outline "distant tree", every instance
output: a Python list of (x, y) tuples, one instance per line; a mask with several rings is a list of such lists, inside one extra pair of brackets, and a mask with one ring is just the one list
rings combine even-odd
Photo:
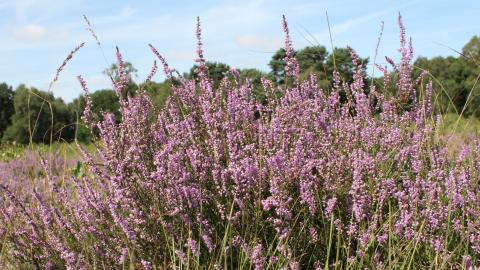
[(161, 83), (155, 82), (151, 82), (144, 84), (140, 85), (141, 88), (145, 90), (152, 100), (153, 104), (158, 108), (163, 108), (168, 98), (171, 94), (171, 84), (173, 83), (169, 80), (167, 80)]
[[(331, 77), (335, 69), (338, 71), (342, 79), (348, 82), (352, 82), (356, 67), (353, 64), (350, 52), (347, 48), (334, 48), (334, 53), (330, 53), (325, 64), (326, 68), (327, 75)], [(362, 58), (360, 56), (358, 60), (361, 65), (363, 63), (364, 73), (368, 64), (368, 58)], [(366, 78), (366, 73), (364, 75)]]
[(468, 91), (465, 84), (467, 79), (470, 76), (462, 60), (454, 57), (450, 56), (448, 57), (435, 57), (431, 59), (424, 57), (420, 57), (413, 63), (417, 68), (416, 73), (418, 74), (423, 70), (427, 70), (433, 78), (432, 79), (436, 93), (434, 103), (437, 109), (442, 113), (451, 112), (460, 112), (462, 109), (468, 95)]
[(325, 65), (325, 61), (328, 56), (327, 49), (323, 46), (313, 46), (311, 47), (306, 47), (298, 51), (296, 58), (299, 64), (302, 71), (304, 72), (313, 71), (326, 73)]
[[(124, 63), (125, 72), (129, 82), (128, 82), (127, 86), (123, 89), (123, 98), (126, 98), (128, 96), (133, 96), (138, 88), (133, 79), (133, 78), (137, 77), (137, 74), (138, 70), (134, 67), (132, 63), (128, 62)], [(112, 64), (111, 66), (103, 71), (103, 74), (107, 75), (111, 80), (118, 81), (119, 79), (118, 68), (116, 64)]]
[(285, 79), (285, 73), (284, 71), (285, 67), (285, 63), (284, 59), (286, 55), (286, 53), (285, 49), (281, 48), (282, 49), (277, 50), (273, 56), (272, 57), (270, 63), (269, 61), (269, 66), (271, 70), (270, 72), (273, 77), (275, 82), (281, 84), (283, 84)]
[[(463, 47), (462, 51), (463, 55), (460, 59), (465, 69), (464, 73), (469, 74), (465, 82), (465, 88), (467, 95), (466, 102), (466, 108), (464, 113), (468, 115), (473, 115), (480, 118), (480, 84), (478, 80), (480, 73), (480, 37), (475, 36), (470, 39), (470, 41)], [(467, 102), (468, 95), (469, 97)]]
[[(110, 89), (102, 89), (89, 94), (92, 102), (92, 110), (94, 119), (97, 121), (102, 119), (102, 113), (106, 112), (110, 112), (114, 114), (117, 120), (120, 121), (119, 102), (118, 97), (114, 91)], [(85, 108), (86, 104), (83, 94), (76, 99), (69, 105), (71, 112), (76, 115), (80, 118)]]
[[(208, 77), (212, 79), (214, 86), (217, 87), (220, 83), (223, 78), (228, 75), (229, 69), (230, 71), (230, 66), (226, 64), (218, 62), (206, 62)], [(195, 64), (186, 75), (187, 78), (192, 78), (197, 79), (197, 75), (196, 71), (199, 67)]]
[(0, 139), (3, 135), (6, 129), (11, 123), (11, 118), (14, 113), (14, 103), (13, 105), (14, 92), (11, 86), (9, 86), (5, 83), (1, 83), (3, 84), (0, 84)]
[(34, 88), (30, 89), (22, 85), (16, 89), (14, 99), (14, 108), (15, 112), (12, 117), (12, 123), (5, 131), (3, 138), (4, 141), (14, 141), (25, 144), (30, 142), (39, 143), (48, 143), (52, 140), (62, 140), (71, 141), (74, 136), (74, 128), (72, 118), (63, 100), (54, 98), (53, 94), (41, 91)]
[(114, 91), (106, 89), (102, 90), (96, 91), (90, 95), (91, 97), (93, 109), (93, 114), (100, 118), (102, 112), (110, 112), (114, 114), (117, 120), (120, 120), (119, 101), (117, 96)]
[(51, 102), (54, 115), (53, 138), (55, 140), (59, 140), (69, 142), (73, 141), (75, 136), (75, 117), (71, 114), (67, 104), (60, 98), (54, 98)]
[[(98, 121), (103, 119), (103, 113), (109, 112), (114, 114), (117, 122), (120, 122), (121, 118), (119, 110), (119, 100), (117, 95), (114, 90), (108, 89), (103, 89), (90, 93), (90, 97), (92, 102), (92, 111), (94, 120)], [(80, 96), (67, 105), (71, 115), (75, 118), (75, 122), (77, 125), (76, 136), (77, 140), (82, 141), (89, 141), (92, 139), (91, 135), (91, 131), (87, 128), (81, 120), (82, 115), (86, 105), (86, 101), (84, 96), (80, 94)]]
[(435, 57), (431, 59), (420, 57), (414, 62), (418, 73), (422, 70), (427, 70), (433, 79), (435, 94), (435, 104), (437, 109), (441, 112), (455, 112), (459, 113), (463, 111), (464, 116), (472, 116), (480, 117), (480, 86), (478, 81), (478, 77), (480, 73), (480, 38), (474, 35), (470, 40), (463, 48), (461, 53), (456, 57), (451, 56), (447, 57)]
[(307, 79), (312, 73), (316, 75), (320, 87), (326, 89), (330, 88), (332, 75), (331, 70), (327, 70), (326, 61), (329, 56), (327, 51), (324, 46), (313, 46), (311, 47), (306, 47), (298, 51), (296, 58), (300, 66), (302, 79)]
[(265, 78), (273, 80), (273, 78), (271, 75), (256, 69), (241, 69), (239, 70), (240, 78), (242, 81), (249, 80), (252, 85), (254, 97), (258, 100), (263, 100), (265, 97), (265, 95), (261, 80), (263, 78)]
[(462, 52), (464, 56), (465, 57), (478, 65), (480, 65), (480, 37), (476, 36), (473, 36), (469, 41), (468, 43), (463, 46)]
[[(138, 70), (134, 67), (132, 63), (128, 62), (125, 62), (124, 65), (125, 71), (128, 78), (128, 79), (132, 81), (133, 79), (133, 77), (137, 77), (137, 74)], [(116, 64), (111, 64), (111, 66), (103, 71), (103, 73), (109, 77), (114, 80), (118, 80), (119, 76), (118, 72), (118, 68)]]
[[(305, 78), (312, 73), (316, 74), (319, 80), (320, 86), (325, 87), (329, 87), (331, 84), (333, 71), (336, 69), (339, 73), (342, 79), (349, 82), (353, 81), (353, 75), (355, 71), (350, 52), (347, 48), (335, 48), (333, 53), (329, 54), (324, 46), (310, 46), (295, 52), (295, 57), (300, 65), (301, 73), (301, 77)], [(284, 73), (285, 63), (284, 59), (285, 55), (285, 50), (282, 48), (277, 51), (273, 56), (269, 64), (271, 70), (271, 74), (277, 83), (283, 84), (285, 75)], [(368, 62), (368, 58), (359, 58), (360, 63), (364, 63), (365, 69)]]

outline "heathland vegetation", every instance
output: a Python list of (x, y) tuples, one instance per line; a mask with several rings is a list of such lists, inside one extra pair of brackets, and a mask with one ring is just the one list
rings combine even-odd
[(155, 64), (145, 82), (136, 85), (131, 78), (136, 69), (123, 60), (120, 51), (116, 52), (117, 63), (105, 72), (112, 80), (114, 89), (90, 92), (82, 77), (78, 78), (84, 94), (69, 105), (47, 92), (21, 86), (15, 90), (3, 83), (0, 89), (2, 142), (31, 145), (56, 141), (74, 142), (78, 160), (49, 151), (8, 152), (0, 165), (0, 269), (385, 269), (477, 269), (480, 255), (480, 140), (475, 132), (461, 135), (468, 139), (452, 144), (457, 126), (478, 122), (480, 100), (475, 91), (479, 74), (480, 39), (475, 36), (456, 57), (419, 58), (414, 61), (412, 43), (407, 40), (402, 20), (399, 16), (400, 39), (399, 62), (386, 58), (388, 65), (376, 65), (383, 75), (376, 79), (367, 75), (366, 65), (370, 60), (359, 57), (352, 48), (336, 48), (330, 52), (320, 44), (295, 51), (292, 47), (287, 22), (284, 17), (285, 46), (273, 55), (268, 74), (254, 69), (238, 70), (225, 64), (207, 62), (203, 56), (200, 21), (197, 26), (197, 57), (195, 66), (185, 74), (176, 73), (156, 49), (149, 45), (168, 79), (163, 82), (152, 82), (158, 68)]

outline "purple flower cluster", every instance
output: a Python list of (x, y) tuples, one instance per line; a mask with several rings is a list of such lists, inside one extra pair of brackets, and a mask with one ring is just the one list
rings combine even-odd
[[(173, 75), (165, 60), (154, 47), (150, 46), (163, 65), (165, 73), (173, 81), (172, 94), (163, 110), (157, 112), (148, 96), (141, 91), (133, 98), (122, 94), (126, 82), (121, 53), (117, 51), (119, 76), (114, 86), (121, 101), (121, 122), (117, 123), (113, 115), (106, 112), (100, 122), (95, 122), (87, 108), (83, 118), (92, 130), (99, 130), (99, 146), (95, 155), (83, 150), (82, 174), (64, 177), (60, 183), (46, 163), (43, 180), (34, 182), (32, 196), (19, 200), (6, 185), (0, 189), (0, 222), (7, 225), (0, 229), (0, 239), (6, 239), (10, 263), (19, 262), (50, 268), (87, 269), (101, 266), (110, 269), (132, 266), (139, 269), (161, 269), (187, 265), (207, 266), (211, 268), (300, 269), (329, 265), (344, 268), (356, 263), (360, 267), (392, 267), (396, 263), (411, 263), (417, 267), (465, 267), (480, 259), (480, 140), (468, 144), (454, 157), (449, 156), (445, 144), (438, 138), (431, 103), (432, 85), (427, 83), (425, 95), (418, 95), (424, 80), (412, 77), (413, 48), (406, 44), (404, 28), (399, 17), (401, 33), (401, 62), (397, 64), (390, 60), (395, 73), (388, 73), (384, 66), (385, 82), (396, 82), (398, 97), (388, 98), (374, 84), (367, 86), (363, 80), (363, 67), (352, 49), (351, 54), (356, 70), (353, 83), (342, 82), (335, 71), (331, 92), (320, 89), (314, 74), (301, 82), (285, 18), (282, 23), (286, 34), (286, 74), (296, 79), (286, 86), (278, 86), (266, 79), (261, 80), (266, 97), (262, 103), (255, 99), (251, 83), (240, 80), (234, 71), (215, 88), (206, 73), (199, 21), (197, 26), (198, 80)], [(88, 90), (80, 77), (88, 104)], [(398, 100), (411, 103), (406, 110)]]

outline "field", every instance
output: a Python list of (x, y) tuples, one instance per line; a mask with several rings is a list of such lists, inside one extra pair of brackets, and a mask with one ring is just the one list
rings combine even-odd
[[(400, 17), (400, 63), (392, 63), (392, 72), (383, 67), (382, 84), (367, 83), (364, 77), (364, 67), (353, 49), (349, 49), (354, 69), (353, 82), (343, 82), (338, 72), (334, 70), (332, 88), (326, 91), (320, 87), (317, 75), (300, 76), (300, 67), (293, 53), (287, 21), (283, 18), (285, 37), (285, 83), (279, 86), (267, 78), (261, 80), (263, 97), (259, 100), (250, 80), (242, 79), (234, 68), (217, 84), (209, 77), (202, 47), (200, 21), (197, 26), (197, 66), (195, 78), (186, 78), (174, 72), (154, 47), (150, 46), (171, 83), (171, 95), (160, 110), (141, 88), (133, 96), (123, 95), (128, 83), (121, 53), (117, 50), (118, 79), (115, 83), (115, 91), (120, 101), (121, 122), (110, 112), (103, 113), (101, 119), (93, 117), (90, 94), (83, 79), (78, 77), (85, 93), (86, 106), (81, 119), (93, 138), (91, 143), (59, 143), (48, 145), (3, 145), (0, 152), (0, 268), (5, 269), (477, 269), (480, 265), (480, 120), (453, 114), (439, 114), (432, 103), (435, 90), (427, 73), (414, 74), (413, 49), (406, 40), (404, 28)], [(155, 65), (147, 82), (157, 70)], [(396, 95), (387, 95), (392, 87)]]

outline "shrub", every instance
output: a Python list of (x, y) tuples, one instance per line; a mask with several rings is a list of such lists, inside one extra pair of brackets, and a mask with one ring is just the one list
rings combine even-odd
[[(198, 48), (197, 79), (188, 80), (173, 72), (152, 45), (152, 50), (163, 64), (165, 73), (172, 82), (172, 93), (163, 110), (156, 111), (147, 93), (138, 91), (136, 96), (123, 98), (122, 93), (127, 81), (121, 54), (117, 51), (119, 77), (114, 86), (120, 101), (121, 122), (117, 123), (113, 113), (104, 113), (101, 122), (93, 119), (85, 82), (79, 77), (86, 94), (87, 105), (83, 118), (93, 132), (99, 131), (97, 156), (84, 152), (84, 163), (71, 178), (59, 179), (50, 174), (36, 185), (30, 200), (19, 200), (5, 184), (0, 186), (3, 193), (0, 220), (6, 225), (0, 232), (6, 255), (2, 258), (6, 266), (25, 266), (54, 269), (114, 269), (125, 268), (154, 269), (177, 268), (259, 269), (360, 268), (469, 268), (480, 256), (480, 230), (479, 141), (475, 140), (452, 157), (446, 154), (448, 149), (436, 134), (437, 126), (431, 107), (432, 83), (423, 83), (423, 77), (412, 78), (412, 47), (406, 43), (403, 25), (400, 18), (401, 62), (392, 66), (399, 79), (395, 84), (397, 96), (388, 100), (376, 86), (364, 84), (364, 70), (354, 51), (349, 49), (356, 72), (352, 83), (341, 82), (338, 72), (334, 72), (333, 90), (327, 94), (319, 88), (314, 74), (304, 81), (299, 78), (299, 66), (294, 57), (286, 20), (282, 22), (285, 30), (285, 87), (279, 87), (267, 79), (261, 79), (266, 98), (261, 102), (253, 97), (252, 83), (241, 79), (235, 70), (230, 71), (233, 78), (225, 77), (216, 88), (208, 76), (202, 48), (200, 24), (197, 28)], [(390, 74), (383, 66), (385, 87), (389, 87)]]

